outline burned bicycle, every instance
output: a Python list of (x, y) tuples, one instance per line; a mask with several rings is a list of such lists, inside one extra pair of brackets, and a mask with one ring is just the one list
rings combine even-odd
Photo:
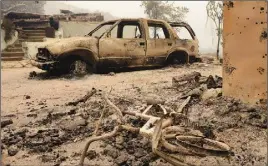
[[(198, 132), (199, 126), (197, 123), (191, 121), (183, 114), (179, 112), (171, 111), (167, 111), (163, 104), (153, 104), (148, 106), (142, 113), (130, 111), (122, 111), (107, 98), (107, 96), (104, 96), (104, 99), (108, 105), (112, 108), (117, 116), (118, 124), (111, 132), (98, 136), (97, 133), (100, 123), (103, 119), (104, 111), (102, 111), (101, 117), (97, 123), (94, 134), (88, 141), (85, 147), (82, 155), (80, 161), (79, 165), (82, 166), (87, 153), (89, 147), (91, 143), (95, 141), (102, 140), (113, 137), (118, 133), (124, 130), (134, 133), (139, 134), (150, 139), (152, 143), (152, 152), (164, 159), (168, 162), (176, 166), (188, 166), (193, 164), (185, 162), (185, 156), (196, 156), (201, 157), (210, 156), (229, 157), (233, 155), (233, 153), (228, 145), (222, 142), (217, 141), (207, 138), (200, 132)], [(128, 115), (138, 117), (147, 121), (141, 128), (135, 127), (125, 123), (123, 119), (124, 115)], [(161, 111), (161, 115), (155, 116), (149, 111), (154, 107), (158, 107)], [(180, 108), (181, 110), (190, 100), (189, 96), (182, 104)]]

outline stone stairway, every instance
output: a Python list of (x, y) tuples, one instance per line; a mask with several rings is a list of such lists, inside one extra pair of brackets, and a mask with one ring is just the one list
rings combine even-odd
[(19, 30), (19, 36), (17, 40), (14, 44), (7, 47), (1, 54), (1, 60), (4, 61), (19, 61), (23, 60), (24, 56), (24, 53), (22, 47), (22, 42), (43, 42), (43, 40), (45, 37), (45, 28), (27, 28)]
[(45, 29), (39, 29), (25, 30), (26, 29), (22, 30), (22, 35), (20, 39), (23, 43), (24, 41), (31, 42), (42, 42), (45, 37)]
[(24, 56), (24, 53), (22, 49), (22, 46), (21, 41), (20, 43), (18, 39), (14, 44), (9, 46), (4, 50), (1, 53), (1, 60), (4, 61), (18, 61), (23, 60)]

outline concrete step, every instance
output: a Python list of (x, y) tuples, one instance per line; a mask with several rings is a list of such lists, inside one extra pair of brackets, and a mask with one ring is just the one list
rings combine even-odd
[(44, 30), (49, 26), (40, 26), (36, 27), (32, 26), (33, 27), (23, 27), (23, 30)]
[(19, 41), (18, 43), (13, 44), (14, 47), (22, 47), (22, 45)]
[(28, 39), (41, 39), (41, 40), (46, 37), (44, 36), (28, 36)]
[[(28, 25), (27, 25), (21, 26), (22, 30), (32, 30), (41, 29), (42, 30), (50, 26), (48, 25), (50, 24), (38, 24), (40, 25), (36, 24), (35, 25), (33, 24), (29, 22), (26, 24), (28, 24)], [(33, 25), (29, 25), (30, 24), (31, 24)]]
[(20, 42), (43, 42), (45, 40), (41, 39), (19, 39)]
[(40, 32), (42, 33), (38, 32), (34, 33), (36, 32), (32, 32), (30, 33), (24, 33), (25, 35), (30, 36), (45, 36), (45, 31), (44, 33)]
[(23, 52), (22, 47), (9, 47), (5, 49), (5, 52)]
[(24, 52), (7, 52), (5, 51), (1, 53), (1, 58), (6, 57), (24, 57)]
[(1, 61), (22, 61), (23, 59), (23, 57), (1, 57)]
[(31, 29), (29, 30), (23, 30), (23, 33), (45, 33), (45, 30), (40, 29), (42, 30), (38, 29), (35, 30)]
[(44, 37), (38, 36), (30, 36), (26, 37), (22, 37), (19, 39), (27, 41), (30, 40), (42, 40), (46, 37), (42, 36)]

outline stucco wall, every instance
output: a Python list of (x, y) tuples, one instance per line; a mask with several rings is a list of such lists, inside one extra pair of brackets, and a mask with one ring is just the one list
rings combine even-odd
[(63, 31), (63, 36), (64, 38), (68, 37), (79, 36), (83, 36), (87, 34), (96, 27), (99, 23), (85, 22), (67, 21), (69, 22), (64, 21), (60, 21), (60, 27)]
[(5, 30), (3, 29), (1, 29), (1, 51), (2, 51), (8, 46), (13, 44), (18, 38), (18, 33), (16, 30), (15, 32), (13, 36), (12, 35), (12, 39), (6, 42), (4, 39), (5, 37)]
[(223, 36), (224, 40), (223, 53), (223, 95), (237, 98), (249, 103), (254, 104), (262, 99), (267, 99), (267, 3), (264, 1), (233, 1), (231, 2), (226, 2), (224, 8), (224, 27)]

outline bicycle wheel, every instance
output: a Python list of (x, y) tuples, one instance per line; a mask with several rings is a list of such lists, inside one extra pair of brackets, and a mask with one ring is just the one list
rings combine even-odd
[(172, 152), (183, 153), (181, 154), (188, 155), (196, 155), (201, 157), (204, 156), (228, 156), (232, 153), (229, 146), (221, 142), (210, 139), (201, 136), (193, 135), (189, 135), (191, 134), (184, 131), (186, 130), (182, 127), (175, 126), (171, 126), (162, 130), (162, 134), (161, 141), (164, 147)]

